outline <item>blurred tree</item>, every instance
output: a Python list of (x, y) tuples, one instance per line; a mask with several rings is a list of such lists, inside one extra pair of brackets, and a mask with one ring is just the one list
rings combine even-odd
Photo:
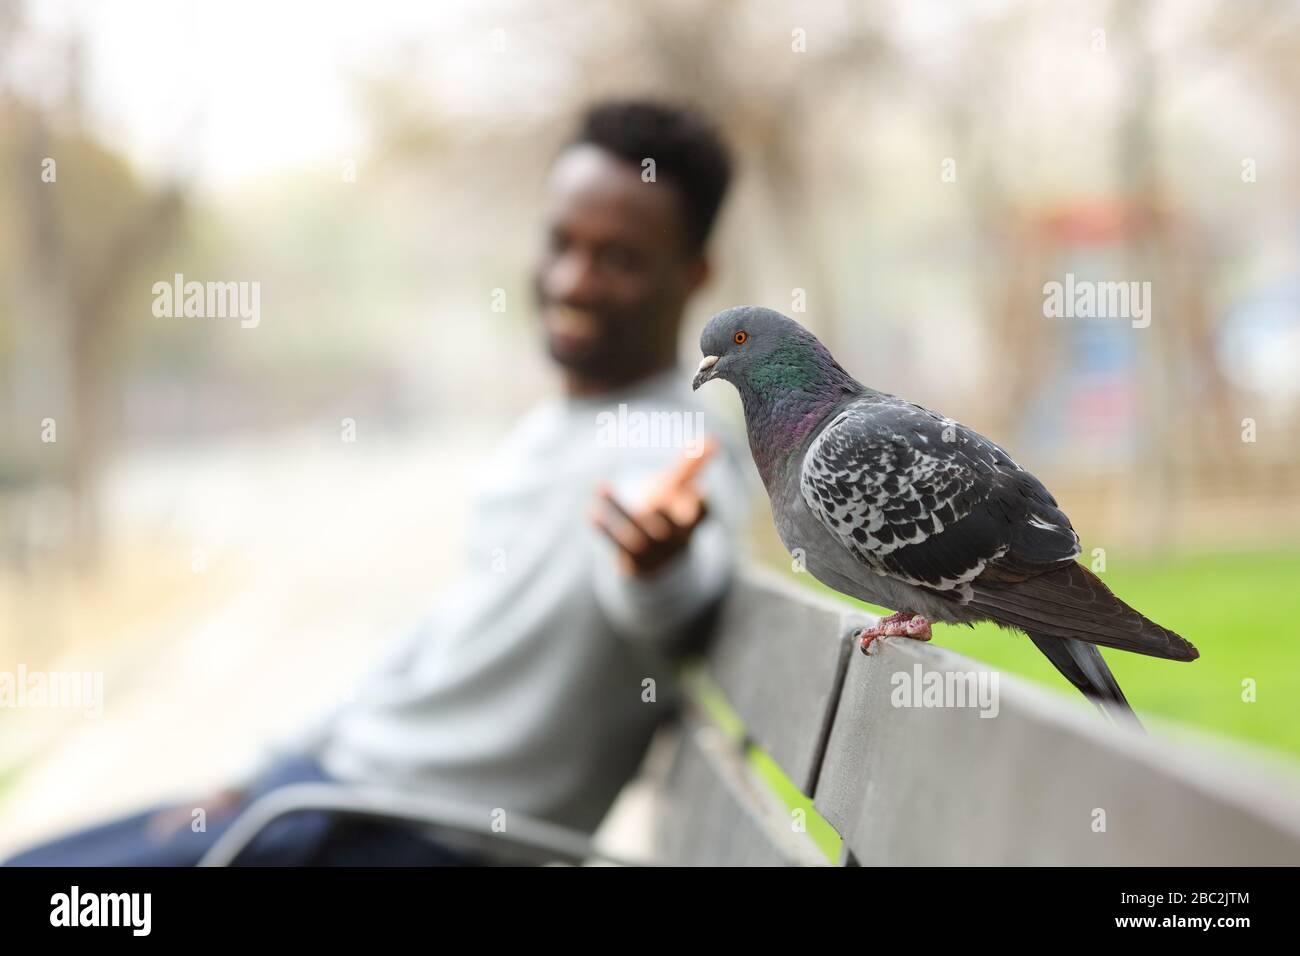
[[(34, 449), (40, 421), (49, 416), (57, 422), (58, 442), (28, 456), (29, 479), (52, 479), (70, 492), (71, 512), (66, 544), (76, 562), (84, 566), (97, 558), (100, 535), (97, 501), (99, 471), (114, 434), (116, 351), (122, 336), (123, 304), (145, 265), (176, 236), (183, 208), (181, 191), (174, 185), (149, 186), (137, 178), (126, 161), (94, 140), (81, 105), (84, 65), (76, 36), (54, 55), (60, 59), (65, 82), (60, 96), (47, 103), (30, 102), (16, 89), (0, 87), (0, 117), (9, 134), (0, 143), (0, 165), (14, 173), (3, 178), (4, 187), (15, 193), (4, 203), (14, 211), (10, 238), (20, 247), (14, 260), (22, 267), (3, 284), (10, 294), (3, 318), (11, 351), (6, 358), (13, 373), (7, 445)], [(6, 3), (0, 17), (7, 21), (6, 42), (12, 43), (21, 26), (14, 3)]]
[[(547, 63), (533, 63), (538, 76), (524, 103), (515, 89), (502, 90), (512, 100), (496, 110), (456, 111), (441, 103), (417, 74), (426, 58), (413, 48), (391, 62), (389, 73), (368, 78), (362, 86), (378, 157), (391, 167), (421, 168), (428, 177), (440, 176), (456, 150), (473, 152), (476, 175), (500, 185), (507, 196), (535, 188), (539, 159), (550, 161), (545, 146), (570, 130), (580, 105), (605, 97), (642, 95), (693, 103), (722, 124), (741, 162), (739, 189), (749, 189), (756, 202), (730, 202), (727, 215), (752, 217), (730, 230), (735, 238), (722, 280), (735, 294), (751, 295), (766, 276), (780, 275), (807, 290), (812, 321), (832, 342), (838, 334), (840, 299), (835, 290), (826, 214), (836, 207), (835, 188), (853, 168), (853, 139), (842, 132), (863, 125), (863, 95), (873, 77), (895, 64), (884, 27), (884, 11), (855, 3), (792, 12), (781, 5), (721, 0), (707, 4), (634, 0), (610, 9), (588, 7), (576, 18), (569, 3), (553, 2), (516, 7), (509, 16), (509, 49), (545, 51)], [(481, 27), (486, 38), (501, 18), (499, 9)], [(485, 156), (496, 157), (495, 169), (482, 166)]]

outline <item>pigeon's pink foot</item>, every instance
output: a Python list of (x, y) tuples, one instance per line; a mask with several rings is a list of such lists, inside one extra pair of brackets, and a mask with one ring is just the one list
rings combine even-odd
[(902, 611), (881, 619), (873, 626), (859, 630), (855, 635), (860, 641), (860, 648), (863, 653), (870, 654), (874, 642), (877, 638), (884, 637), (900, 636), (922, 641), (929, 641), (932, 637), (931, 622), (922, 616), (910, 611)]

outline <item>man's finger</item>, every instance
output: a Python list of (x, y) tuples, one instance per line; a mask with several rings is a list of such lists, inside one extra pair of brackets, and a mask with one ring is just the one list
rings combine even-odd
[(655, 507), (635, 517), (636, 522), (643, 532), (656, 541), (661, 543), (670, 540), (677, 532), (677, 527), (671, 516), (660, 507)]
[(685, 529), (692, 529), (699, 524), (703, 517), (705, 506), (704, 499), (697, 495), (681, 495), (667, 505), (675, 523)]
[(672, 521), (652, 511), (637, 515), (630, 513), (613, 495), (607, 486), (602, 486), (597, 490), (600, 497), (617, 515), (625, 525), (633, 530), (638, 537), (633, 544), (637, 549), (634, 553), (640, 554), (652, 541), (661, 542), (669, 540), (675, 531)]
[(660, 540), (667, 541), (680, 536), (688, 530), (668, 508), (662, 505), (654, 507), (652, 514), (664, 525), (665, 532), (664, 537)]
[(718, 443), (716, 438), (711, 434), (705, 436), (701, 444), (700, 453), (696, 456), (685, 455), (671, 474), (667, 484), (670, 489), (680, 487), (692, 481), (704, 466), (717, 451)]
[(645, 529), (641, 527), (637, 520), (614, 496), (608, 486), (601, 486), (598, 490), (598, 494), (602, 501), (606, 504), (621, 518), (623, 522), (635, 528), (642, 533), (645, 533)]
[(643, 553), (649, 546), (649, 539), (635, 524), (624, 521), (610, 521), (606, 515), (594, 509), (589, 514), (592, 523), (604, 533), (622, 552), (634, 558)]

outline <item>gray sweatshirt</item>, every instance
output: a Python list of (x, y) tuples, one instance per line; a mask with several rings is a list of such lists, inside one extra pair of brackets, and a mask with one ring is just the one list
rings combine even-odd
[[(595, 829), (622, 786), (636, 770), (655, 727), (676, 701), (676, 659), (687, 625), (724, 592), (734, 567), (733, 543), (748, 508), (748, 488), (733, 444), (713, 424), (689, 389), (690, 373), (675, 369), (622, 392), (589, 399), (557, 399), (526, 414), (481, 469), (460, 573), (421, 625), (399, 643), (347, 703), (274, 749), (314, 752), (331, 775), (350, 781), (473, 803), (491, 811), (520, 812), (589, 831)], [(626, 507), (639, 506), (653, 480), (702, 440), (702, 431), (724, 439), (722, 449), (700, 474), (710, 510), (683, 556), (651, 578), (636, 578), (620, 569), (614, 548), (586, 518), (597, 482), (607, 480)]]

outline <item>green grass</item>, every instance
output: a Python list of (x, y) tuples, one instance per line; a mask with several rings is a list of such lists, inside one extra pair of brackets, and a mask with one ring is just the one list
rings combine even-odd
[[(751, 742), (746, 745), (745, 754), (747, 764), (777, 797), (791, 810), (799, 809), (803, 812), (806, 831), (810, 839), (831, 862), (838, 861), (842, 842), (840, 836), (814, 808), (812, 803), (764, 750)], [(738, 743), (745, 739), (744, 721), (732, 709), (721, 689), (712, 682), (699, 662), (689, 668), (685, 676), (690, 695), (722, 732)]]
[(828, 821), (815, 810), (812, 803), (784, 773), (776, 762), (762, 749), (752, 744), (748, 747), (748, 758), (750, 765), (790, 810), (799, 809), (803, 811), (807, 834), (831, 862), (838, 862), (842, 842), (841, 838)]
[[(1102, 579), (1126, 602), (1195, 643), (1202, 657), (1184, 664), (1110, 650), (1103, 653), (1138, 715), (1159, 715), (1300, 757), (1300, 551), (1288, 550), (1233, 554), (1202, 554), (1141, 561), (1110, 552)], [(1069, 694), (1076, 693), (1023, 635), (984, 624), (971, 628), (938, 624), (934, 630), (934, 643)], [(1255, 681), (1256, 702), (1243, 702), (1243, 680)], [(834, 594), (804, 573), (792, 577)], [(836, 595), (856, 605), (876, 611), (880, 610)]]

